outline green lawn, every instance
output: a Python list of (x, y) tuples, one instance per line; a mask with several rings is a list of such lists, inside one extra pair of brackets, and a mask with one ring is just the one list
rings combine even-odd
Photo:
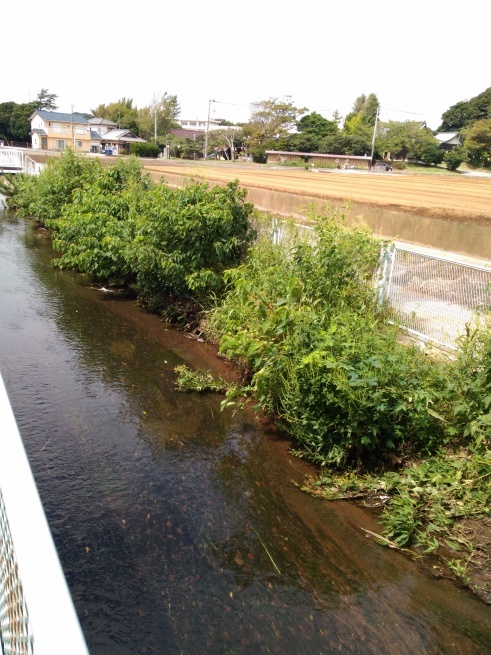
[(416, 164), (407, 164), (406, 168), (401, 172), (406, 172), (422, 174), (441, 175), (460, 175), (464, 173), (461, 170), (451, 171), (442, 165), (436, 166), (432, 165)]

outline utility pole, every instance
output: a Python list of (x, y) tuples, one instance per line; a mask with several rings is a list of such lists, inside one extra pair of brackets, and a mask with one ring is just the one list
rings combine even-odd
[(72, 103), (71, 108), (71, 122), (72, 142), (72, 147), (75, 152), (75, 136), (74, 131), (73, 112), (74, 106)]
[(375, 143), (377, 124), (379, 117), (380, 111), (380, 107), (379, 107), (376, 114), (374, 128), (372, 140), (371, 155), (371, 167), (373, 164), (373, 159)]
[(206, 160), (208, 153), (208, 144), (209, 124), (210, 119), (211, 103), (213, 102), (217, 102), (210, 98), (209, 103), (208, 116), (207, 120), (205, 136), (205, 138), (204, 159)]
[(157, 108), (155, 105), (154, 114), (154, 131), (155, 143), (157, 143)]

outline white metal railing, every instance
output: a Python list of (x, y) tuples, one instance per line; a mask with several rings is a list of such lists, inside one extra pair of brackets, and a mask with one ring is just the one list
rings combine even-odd
[(8, 147), (0, 147), (0, 171), (7, 172), (19, 171), (29, 175), (38, 175), (45, 165), (37, 162), (36, 162), (30, 157), (26, 153), (24, 149)]
[(0, 415), (1, 437), (0, 476), (0, 654), (5, 655), (88, 655), (88, 651), (50, 532), (2, 378), (0, 374)]

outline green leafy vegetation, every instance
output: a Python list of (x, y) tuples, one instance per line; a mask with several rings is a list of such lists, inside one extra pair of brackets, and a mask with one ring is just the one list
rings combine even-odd
[(414, 346), (403, 344), (387, 308), (377, 306), (373, 283), (381, 245), (364, 226), (348, 227), (343, 214), (309, 215), (312, 230), (283, 224), (281, 244), (272, 243), (269, 220), (256, 217), (264, 238), (257, 239), (250, 223), (252, 208), (236, 181), (223, 188), (194, 183), (180, 190), (152, 182), (135, 157), (107, 167), (69, 152), (50, 162), (41, 176), (15, 179), (7, 201), (23, 215), (35, 217), (52, 231), (54, 247), (61, 253), (54, 265), (79, 271), (104, 284), (132, 289), (145, 307), (186, 323), (207, 307), (201, 329), (241, 371), (242, 386), (229, 386), (207, 374), (177, 368), (180, 389), (227, 391), (222, 407), (236, 407), (252, 398), (258, 410), (271, 416), (294, 440), (296, 454), (324, 468), (327, 474), (305, 486), (313, 493), (326, 497), (378, 496), (384, 504), (385, 541), (398, 548), (416, 548), (416, 553), (441, 553), (452, 572), (465, 580), (478, 560), (466, 520), (489, 520), (491, 408), (491, 328), (485, 312), (474, 328), (468, 330), (455, 359), (434, 359)]
[(220, 392), (224, 392), (232, 386), (220, 378), (217, 380), (212, 376), (211, 372), (195, 371), (184, 365), (179, 365), (174, 370), (177, 374), (176, 385), (179, 391), (188, 391), (203, 392), (207, 391)]
[[(278, 247), (265, 240), (254, 246), (246, 264), (228, 273), (229, 290), (223, 302), (208, 314), (208, 332), (220, 345), (220, 352), (241, 363), (251, 393), (261, 409), (271, 413), (299, 445), (299, 453), (318, 464), (369, 464), (402, 452), (433, 452), (445, 438), (439, 403), (443, 382), (433, 363), (417, 349), (399, 344), (397, 328), (388, 325), (385, 315), (376, 308), (372, 280), (380, 245), (367, 230), (347, 228), (342, 218), (316, 218), (315, 239), (307, 239), (295, 231)], [(228, 403), (236, 400), (229, 393)]]
[(69, 151), (60, 158), (49, 160), (47, 168), (37, 177), (23, 178), (8, 203), (18, 208), (21, 215), (35, 217), (52, 231), (54, 248), (62, 255), (53, 262), (57, 267), (77, 270), (108, 286), (122, 286), (133, 290), (142, 304), (155, 312), (168, 308), (167, 317), (178, 318), (173, 311), (195, 313), (208, 303), (212, 294), (219, 295), (224, 289), (223, 270), (241, 262), (254, 235), (248, 220), (253, 206), (245, 202), (245, 193), (235, 181), (224, 187), (209, 188), (206, 184), (194, 183), (182, 189), (172, 189), (166, 185), (153, 183), (136, 158), (119, 160), (112, 166), (102, 167), (98, 160), (86, 159)]
[(158, 144), (153, 143), (134, 142), (130, 144), (130, 154), (137, 156), (144, 157), (150, 157), (157, 158), (160, 150)]

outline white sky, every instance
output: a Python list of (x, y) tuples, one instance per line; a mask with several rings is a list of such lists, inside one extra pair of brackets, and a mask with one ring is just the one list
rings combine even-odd
[(58, 111), (85, 111), (129, 96), (139, 108), (149, 104), (155, 93), (164, 92), (177, 95), (181, 108), (181, 118), (207, 118), (209, 98), (220, 102), (212, 104), (212, 116), (236, 121), (247, 121), (251, 102), (290, 95), (298, 107), (304, 106), (329, 118), (334, 109), (346, 115), (358, 95), (376, 93), (381, 104), (381, 120), (425, 120), (432, 129), (439, 127), (441, 114), (457, 101), (469, 99), (491, 86), (488, 12), (489, 0), (469, 0), (459, 3), (446, 0), (306, 0), (294, 3), (287, 0), (215, 0), (209, 3), (193, 0), (174, 2), (143, 0), (126, 3), (109, 0), (90, 0), (73, 4), (58, 0), (42, 3), (33, 0), (3, 1), (0, 13), (0, 101), (26, 102), (35, 98), (42, 87), (58, 95)]

